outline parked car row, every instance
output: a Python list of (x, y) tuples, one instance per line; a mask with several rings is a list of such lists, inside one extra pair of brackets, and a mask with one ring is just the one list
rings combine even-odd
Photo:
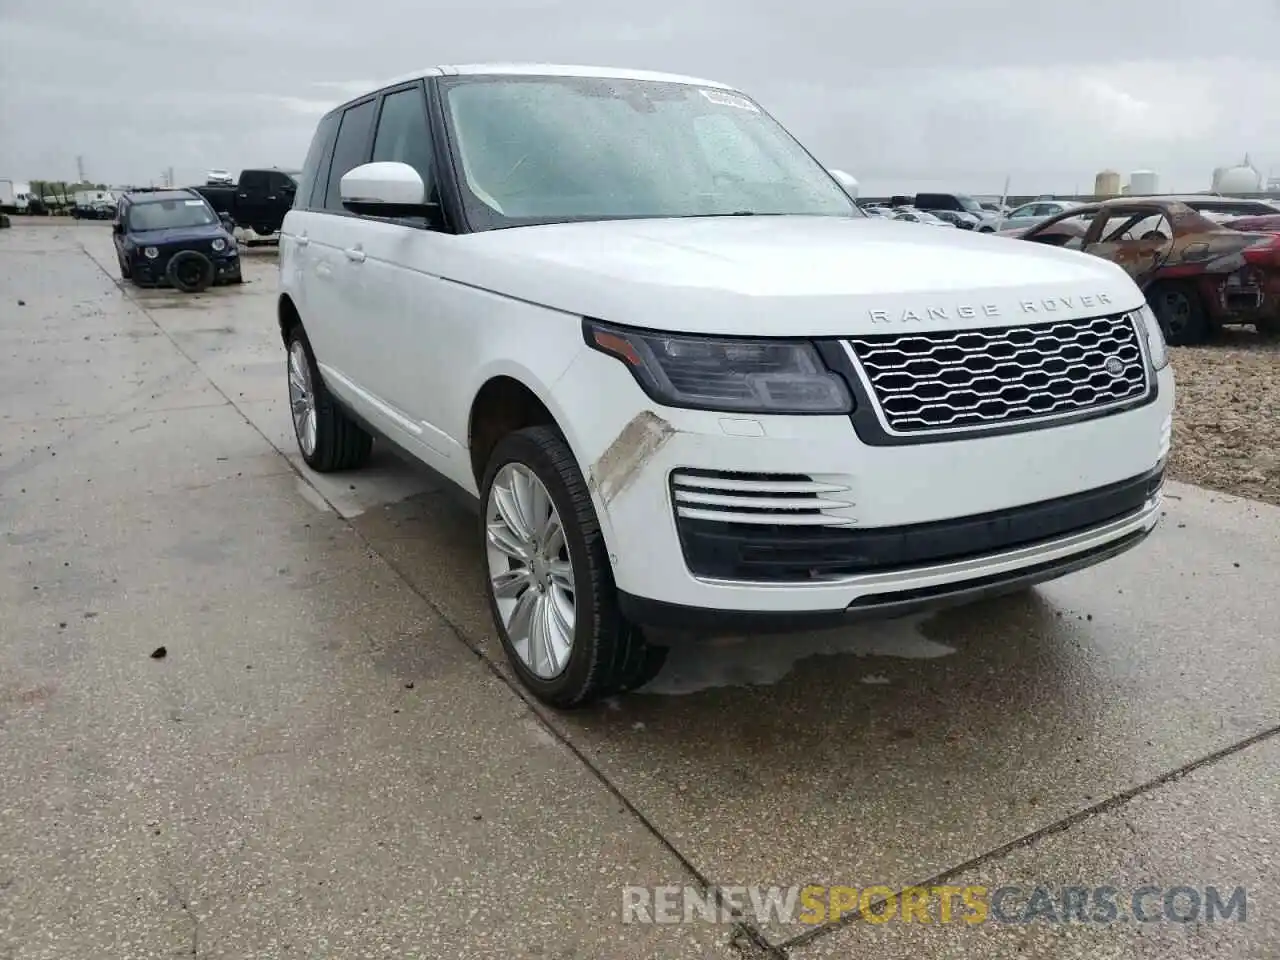
[(951, 226), (968, 230), (975, 230), (981, 221), (972, 215), (964, 212), (949, 210), (923, 210), (911, 205), (891, 206), (871, 203), (863, 206), (864, 212), (876, 217), (935, 226)]
[(949, 225), (966, 230), (988, 232), (994, 232), (994, 225), (999, 215), (1000, 205), (995, 203), (981, 204), (966, 194), (944, 193), (920, 193), (913, 197), (894, 196), (887, 202), (868, 201), (862, 204), (863, 209), (875, 216), (936, 226)]

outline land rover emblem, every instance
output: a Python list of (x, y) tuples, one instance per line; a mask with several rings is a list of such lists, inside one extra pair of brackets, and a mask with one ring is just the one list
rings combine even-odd
[(1124, 366), (1122, 362), (1118, 357), (1108, 357), (1104, 364), (1104, 368), (1107, 373), (1113, 376), (1120, 376), (1124, 370)]

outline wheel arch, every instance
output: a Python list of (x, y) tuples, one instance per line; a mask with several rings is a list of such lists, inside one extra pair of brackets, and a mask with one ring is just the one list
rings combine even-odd
[(530, 385), (533, 378), (511, 371), (490, 373), (474, 391), (467, 415), (466, 444), (472, 474), (478, 490), (490, 456), (499, 441), (507, 434), (526, 427), (540, 425), (552, 426), (565, 436), (562, 421), (544, 391)]
[(278, 298), (277, 307), (277, 315), (280, 334), (282, 342), (287, 346), (290, 333), (294, 327), (302, 325), (301, 317), (289, 293), (281, 293)]
[(567, 413), (540, 380), (525, 369), (504, 364), (502, 368), (487, 371), (472, 394), (472, 399), (467, 415), (466, 445), (472, 474), (479, 493), (491, 452), (503, 436), (528, 426), (549, 425), (558, 431), (570, 449), (596, 504), (597, 518), (607, 542), (611, 539), (611, 529), (607, 515), (601, 508), (591, 477), (589, 460), (584, 459), (581, 442)]

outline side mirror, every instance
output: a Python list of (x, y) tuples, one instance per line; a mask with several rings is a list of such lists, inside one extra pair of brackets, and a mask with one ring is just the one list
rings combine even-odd
[(832, 176), (851, 197), (856, 199), (858, 195), (858, 181), (850, 174), (842, 170), (834, 169), (829, 171)]
[(427, 202), (424, 180), (413, 167), (401, 162), (385, 161), (365, 164), (354, 168), (342, 177), (340, 183), (340, 194), (343, 207), (355, 214), (389, 218), (412, 217), (438, 217), (439, 204)]
[(233, 219), (227, 213), (219, 213), (219, 219), (224, 228), (230, 232), (234, 230), (235, 225)]

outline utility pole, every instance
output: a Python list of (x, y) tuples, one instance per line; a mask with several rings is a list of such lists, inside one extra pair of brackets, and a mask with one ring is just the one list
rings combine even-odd
[(78, 155), (76, 159), (78, 183), (85, 183), (85, 168), (83, 156)]

